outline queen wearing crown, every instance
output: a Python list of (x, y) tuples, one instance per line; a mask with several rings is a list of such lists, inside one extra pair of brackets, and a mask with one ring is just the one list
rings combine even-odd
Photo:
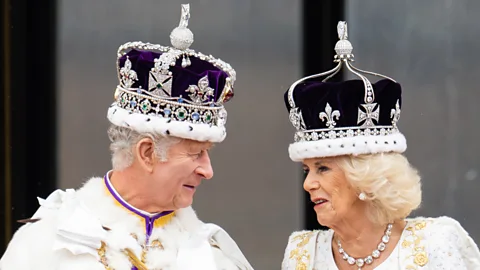
[(119, 47), (117, 58), (117, 69), (119, 82), (114, 95), (114, 101), (109, 108), (107, 116), (111, 124), (108, 132), (112, 154), (112, 169), (102, 177), (95, 177), (89, 180), (78, 190), (55, 191), (45, 200), (39, 198), (40, 208), (15, 234), (0, 262), (0, 269), (5, 270), (151, 270), (155, 269), (188, 270), (194, 269), (217, 270), (248, 270), (252, 268), (232, 238), (220, 226), (200, 221), (191, 207), (194, 194), (203, 179), (212, 179), (213, 173), (208, 151), (214, 143), (221, 143), (226, 135), (225, 123), (227, 114), (224, 105), (233, 95), (233, 87), (236, 76), (233, 68), (222, 60), (188, 49), (193, 41), (193, 33), (188, 29), (189, 5), (182, 5), (182, 13), (179, 26), (172, 31), (170, 36), (173, 47), (140, 42), (129, 42)]
[[(409, 218), (410, 213), (420, 206), (421, 200), (421, 186), (419, 174), (402, 153), (406, 150), (406, 140), (397, 126), (400, 117), (402, 101), (400, 84), (390, 78), (376, 73), (361, 70), (351, 65), (353, 48), (347, 37), (347, 24), (339, 21), (338, 28), (339, 40), (335, 47), (336, 54), (334, 60), (338, 64), (333, 70), (303, 78), (293, 84), (285, 94), (285, 102), (290, 115), (290, 120), (296, 129), (294, 141), (289, 147), (289, 155), (293, 161), (302, 163), (306, 174), (303, 187), (309, 194), (319, 223), (330, 228), (325, 231), (295, 231), (289, 238), (281, 269), (301, 270), (374, 269), (379, 270), (402, 269), (480, 269), (480, 255), (478, 247), (459, 222), (449, 217), (427, 218), (423, 217)], [(335, 83), (326, 81), (340, 71), (344, 66), (359, 79)], [(373, 84), (367, 79), (366, 74), (383, 77)]]

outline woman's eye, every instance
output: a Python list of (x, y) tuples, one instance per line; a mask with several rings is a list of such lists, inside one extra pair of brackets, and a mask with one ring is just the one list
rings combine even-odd
[(325, 166), (321, 166), (318, 168), (318, 172), (325, 172), (329, 170), (331, 170), (327, 167)]
[(309, 173), (309, 169), (307, 168), (303, 168), (303, 170), (304, 174), (308, 174)]

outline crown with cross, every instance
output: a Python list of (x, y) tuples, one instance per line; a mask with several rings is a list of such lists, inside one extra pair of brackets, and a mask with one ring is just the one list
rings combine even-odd
[[(303, 78), (292, 84), (285, 94), (285, 103), (289, 114), (289, 118), (296, 130), (293, 143), (289, 146), (289, 153), (292, 160), (299, 161), (308, 158), (324, 157), (346, 155), (370, 154), (384, 152), (402, 152), (406, 150), (406, 139), (400, 132), (397, 125), (400, 118), (401, 106), (401, 86), (392, 79), (380, 74), (359, 69), (352, 65), (354, 58), (352, 45), (348, 39), (347, 22), (340, 21), (337, 26), (339, 40), (336, 44), (334, 62), (338, 64), (331, 70)], [(336, 75), (344, 67), (360, 79), (338, 82), (329, 82), (328, 80)], [(377, 76), (383, 78), (372, 84), (365, 75)]]
[(108, 110), (108, 118), (113, 124), (133, 129), (140, 132), (149, 132), (199, 141), (222, 142), (226, 135), (225, 125), (228, 114), (223, 105), (233, 97), (233, 87), (236, 77), (235, 70), (227, 63), (210, 55), (206, 55), (189, 48), (193, 41), (193, 34), (188, 27), (190, 16), (190, 4), (181, 5), (181, 17), (179, 25), (170, 33), (171, 47), (141, 42), (129, 42), (120, 46), (117, 55), (117, 71), (119, 82), (114, 95), (115, 100)]

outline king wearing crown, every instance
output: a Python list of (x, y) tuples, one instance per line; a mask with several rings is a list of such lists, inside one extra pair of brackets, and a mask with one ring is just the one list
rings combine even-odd
[(188, 49), (193, 42), (193, 34), (188, 28), (190, 14), (189, 5), (182, 5), (180, 25), (170, 33), (172, 47), (140, 42), (129, 42), (119, 47), (117, 58), (117, 70), (119, 83), (115, 91), (113, 104), (109, 107), (107, 116), (111, 124), (108, 132), (112, 154), (112, 169), (103, 176), (89, 179), (80, 190), (57, 190), (45, 199), (39, 199), (40, 206), (36, 213), (15, 234), (0, 262), (0, 270), (24, 270), (80, 269), (98, 270), (209, 269), (253, 269), (231, 237), (218, 225), (205, 223), (199, 220), (191, 207), (196, 190), (203, 180), (212, 178), (213, 172), (208, 152), (214, 143), (219, 143), (225, 140), (227, 113), (223, 105), (233, 97), (233, 87), (236, 75), (232, 67), (220, 59)]

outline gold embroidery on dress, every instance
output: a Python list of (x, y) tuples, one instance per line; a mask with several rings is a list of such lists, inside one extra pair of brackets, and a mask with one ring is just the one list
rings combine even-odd
[[(292, 259), (296, 260), (296, 265), (295, 270), (306, 270), (307, 268), (307, 264), (310, 260), (310, 255), (308, 251), (309, 250), (304, 249), (305, 245), (309, 242), (311, 238), (315, 233), (315, 231), (310, 231), (312, 232), (307, 232), (296, 236), (291, 240), (294, 241), (299, 241), (296, 248), (290, 252), (290, 254), (289, 258)], [(306, 262), (304, 260), (305, 258)]]
[(418, 266), (423, 267), (428, 263), (428, 255), (424, 246), (420, 244), (422, 239), (416, 232), (425, 228), (427, 223), (424, 221), (419, 221), (414, 224), (407, 227), (406, 230), (410, 232), (412, 241), (405, 239), (402, 243), (402, 247), (405, 248), (411, 247), (414, 253), (407, 258), (413, 257), (413, 261), (415, 265), (408, 265), (406, 269), (411, 270), (418, 269), (417, 265)]

